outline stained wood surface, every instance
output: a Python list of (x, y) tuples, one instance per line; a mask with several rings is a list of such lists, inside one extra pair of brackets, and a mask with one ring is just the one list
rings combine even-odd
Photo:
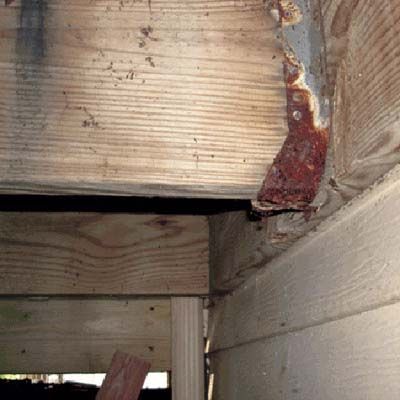
[(148, 372), (150, 368), (150, 364), (147, 362), (131, 355), (120, 352), (116, 352), (113, 357), (110, 367), (107, 372), (106, 376), (99, 391), (96, 396), (96, 400), (137, 400), (139, 396)]
[(107, 371), (115, 351), (119, 350), (136, 356), (150, 362), (154, 371), (170, 370), (171, 366), (170, 354), (171, 346), (170, 300), (110, 300), (75, 300), (71, 299), (34, 301), (21, 300), (0, 300), (0, 373), (103, 373)]
[(400, 168), (396, 168), (385, 180), (348, 206), (320, 225), (317, 231), (302, 239), (289, 250), (257, 272), (230, 296), (227, 296), (213, 308), (210, 314), (210, 327), (211, 349), (228, 348), (260, 338), (274, 336), (343, 318), (393, 302), (400, 301), (400, 280), (398, 272), (398, 261), (400, 257), (399, 240)]
[(263, 340), (218, 353), (213, 355), (211, 364), (214, 375), (214, 387), (213, 400), (300, 400), (321, 399), (334, 400), (338, 399), (351, 400), (380, 399), (397, 400), (400, 395), (400, 361), (398, 355), (400, 351), (400, 304), (395, 304), (347, 318), (285, 335)]
[(0, 213), (0, 294), (43, 294), (83, 294), (98, 295), (111, 294), (115, 295), (128, 294), (208, 294), (208, 225), (205, 217), (145, 215), (74, 213)]
[(136, 1), (101, 0), (43, 1), (14, 0), (9, 6), (0, 5), (0, 139), (1, 167), (0, 192), (68, 193), (94, 193), (204, 197), (255, 198), (267, 169), (287, 136), (286, 103), (279, 44), (275, 36), (275, 22), (266, 12), (263, 0), (235, 1), (140, 0)]

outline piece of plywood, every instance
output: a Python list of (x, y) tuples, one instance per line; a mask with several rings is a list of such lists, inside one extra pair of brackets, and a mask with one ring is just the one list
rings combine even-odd
[(96, 400), (137, 400), (139, 396), (148, 372), (150, 368), (150, 364), (147, 362), (131, 355), (117, 351), (114, 355), (102, 385), (96, 396)]
[(348, 400), (382, 399), (397, 400), (400, 396), (400, 360), (398, 356), (400, 349), (400, 303), (357, 315), (297, 332), (262, 340), (213, 354), (211, 360), (211, 367), (214, 375), (213, 400), (307, 400), (314, 399), (335, 400), (339, 399)]
[(397, 167), (385, 180), (320, 225), (316, 231), (302, 239), (289, 250), (257, 272), (231, 295), (218, 302), (210, 313), (210, 331), (211, 349), (215, 350), (238, 345), (263, 337), (269, 337), (338, 319), (400, 300), (400, 276), (398, 272), (398, 262), (400, 258), (399, 238), (400, 176), (400, 168)]
[(255, 198), (268, 167), (279, 150), (287, 134), (286, 101), (279, 44), (275, 32), (275, 21), (266, 13), (264, 0), (232, 1), (143, 0), (138, 1), (44, 0), (15, 0), (8, 5), (0, 4), (0, 167), (1, 171), (0, 192), (68, 193), (95, 193), (202, 197)]
[(172, 366), (172, 400), (203, 400), (205, 392), (204, 384), (205, 382), (205, 366), (203, 316), (203, 299), (196, 297), (176, 297), (171, 299), (171, 306), (172, 352), (171, 356)]
[(171, 370), (171, 320), (169, 299), (159, 300), (150, 299), (146, 300), (77, 300), (71, 299), (26, 300), (22, 299), (10, 300), (0, 300), (0, 373), (103, 373), (107, 371), (113, 355), (117, 350), (132, 354), (151, 363), (153, 371)]
[(0, 294), (5, 295), (28, 294), (55, 295), (74, 294), (114, 295), (129, 294), (208, 294), (208, 225), (205, 217), (193, 216), (76, 213), (0, 213)]

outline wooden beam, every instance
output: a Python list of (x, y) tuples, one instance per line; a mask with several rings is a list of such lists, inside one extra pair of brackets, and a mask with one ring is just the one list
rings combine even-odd
[(203, 301), (199, 298), (183, 298), (180, 297), (171, 299), (172, 316), (172, 390), (173, 400), (203, 400), (205, 395), (204, 380), (204, 368), (205, 370), (204, 355), (203, 322)]
[(0, 213), (0, 295), (44, 295), (89, 294), (93, 295), (172, 294), (208, 294), (208, 225), (205, 217), (179, 216), (73, 213)]
[(71, 299), (59, 300), (55, 299), (39, 301), (19, 299), (21, 300), (0, 300), (0, 373), (102, 373), (106, 372), (115, 351), (118, 350), (132, 354), (150, 362), (154, 371), (171, 370), (171, 343), (170, 300), (110, 300), (75, 300)]
[(8, 6), (0, 4), (0, 84), (2, 91), (0, 102), (0, 166), (1, 172), (0, 191), (4, 193), (83, 193), (228, 198), (255, 198), (268, 167), (279, 150), (287, 134), (286, 103), (279, 42), (275, 36), (275, 21), (266, 13), (264, 1), (229, 2), (218, 0), (210, 3), (199, 0), (188, 2), (177, 0), (129, 1), (105, 0), (100, 3), (89, 0), (57, 0), (32, 2), (15, 0)]

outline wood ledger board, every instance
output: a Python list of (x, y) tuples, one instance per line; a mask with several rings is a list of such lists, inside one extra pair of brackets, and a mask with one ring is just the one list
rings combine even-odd
[(0, 189), (4, 193), (93, 193), (228, 198), (255, 198), (267, 169), (287, 136), (286, 101), (282, 70), (282, 59), (275, 31), (275, 23), (266, 11), (263, 0), (232, 1), (144, 0), (129, 1), (105, 0), (100, 1), (80, 0), (15, 0), (8, 6), (0, 5)]

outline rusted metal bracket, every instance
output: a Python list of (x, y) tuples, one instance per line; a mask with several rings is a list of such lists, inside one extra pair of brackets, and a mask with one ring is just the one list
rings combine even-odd
[(253, 208), (256, 213), (266, 216), (283, 211), (309, 211), (313, 208), (312, 203), (317, 194), (325, 166), (329, 137), (329, 118), (330, 114), (329, 99), (324, 96), (325, 78), (324, 48), (320, 25), (319, 12), (313, 6), (314, 0), (298, 0), (294, 1), (274, 0), (269, 3), (268, 7), (270, 12), (279, 23), (279, 35), (282, 41), (285, 58), (283, 64), (287, 98), (287, 109), (289, 133), (281, 149), (268, 172), (258, 195), (257, 201), (253, 202)]

